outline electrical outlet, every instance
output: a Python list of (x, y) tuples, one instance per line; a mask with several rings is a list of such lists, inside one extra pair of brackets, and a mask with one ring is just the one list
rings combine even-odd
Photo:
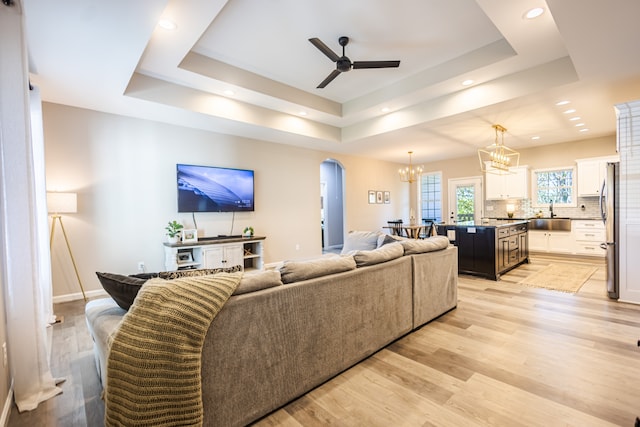
[(300, 244), (296, 244), (295, 247), (296, 250), (300, 250)]
[(143, 273), (145, 272), (145, 265), (144, 261), (139, 261), (138, 264), (138, 272)]
[(3, 365), (5, 368), (8, 364), (8, 358), (6, 342), (5, 341), (2, 345), (3, 359)]

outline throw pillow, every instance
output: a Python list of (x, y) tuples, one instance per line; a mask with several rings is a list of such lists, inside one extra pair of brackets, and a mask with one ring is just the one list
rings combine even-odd
[(344, 254), (348, 254), (358, 250), (369, 250), (376, 249), (380, 232), (362, 231), (351, 231), (346, 236), (341, 253)]
[(223, 272), (230, 273), (242, 271), (242, 266), (238, 265), (231, 267), (208, 269), (192, 269), (172, 271), (159, 272), (157, 277), (168, 280), (184, 277), (194, 277), (214, 274)]
[(282, 280), (284, 284), (305, 280), (355, 269), (356, 265), (353, 256), (336, 256), (332, 257), (326, 257), (305, 261), (285, 261), (283, 265), (280, 269)]
[(404, 249), (401, 243), (396, 241), (396, 242), (387, 244), (379, 248), (372, 250), (357, 251), (353, 256), (357, 266), (360, 267), (377, 264), (392, 260), (404, 256)]
[(433, 236), (426, 239), (419, 240), (411, 239), (404, 240), (400, 242), (404, 249), (405, 255), (425, 253), (428, 252), (440, 250), (447, 248), (450, 244), (449, 239), (445, 236)]
[(147, 279), (133, 277), (116, 274), (96, 272), (99, 280), (104, 289), (114, 300), (118, 305), (125, 310), (128, 310), (137, 295), (138, 292)]
[(394, 236), (386, 234), (381, 234), (378, 239), (377, 246), (379, 248), (387, 244), (398, 242), (401, 240), (406, 239), (406, 238), (399, 236)]

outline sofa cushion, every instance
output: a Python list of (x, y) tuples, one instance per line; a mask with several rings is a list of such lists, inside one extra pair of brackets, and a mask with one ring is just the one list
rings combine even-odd
[(348, 254), (358, 250), (374, 250), (378, 245), (378, 239), (381, 233), (368, 231), (350, 231), (347, 235), (344, 241), (343, 248), (341, 252), (343, 254)]
[(280, 270), (267, 270), (265, 271), (258, 271), (246, 273), (243, 276), (238, 286), (232, 295), (236, 295), (253, 292), (277, 286), (283, 285), (281, 278)]
[(450, 244), (449, 239), (445, 236), (433, 236), (426, 239), (417, 240), (413, 239), (402, 240), (400, 243), (404, 248), (404, 254), (406, 255), (423, 253), (440, 250), (447, 248)]
[(118, 305), (125, 310), (128, 310), (137, 295), (138, 292), (147, 279), (109, 273), (95, 272), (103, 288), (114, 300)]
[(382, 263), (394, 259), (398, 258), (404, 255), (404, 248), (400, 242), (395, 241), (394, 243), (389, 243), (384, 245), (379, 248), (372, 250), (363, 250), (355, 252), (353, 256), (357, 266), (360, 267)]
[(356, 264), (353, 256), (331, 256), (303, 261), (285, 261), (280, 270), (282, 282), (286, 284), (328, 275), (351, 270), (356, 269)]

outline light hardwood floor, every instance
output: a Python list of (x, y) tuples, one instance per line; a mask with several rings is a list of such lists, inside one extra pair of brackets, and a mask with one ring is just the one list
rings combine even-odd
[[(605, 295), (605, 265), (598, 260), (598, 270), (576, 295), (521, 286), (517, 282), (550, 263), (564, 263), (569, 269), (573, 263), (595, 263), (581, 259), (561, 259), (534, 257), (531, 263), (517, 268), (496, 282), (465, 275), (459, 277), (459, 303), (457, 309), (404, 337), (311, 392), (257, 422), (256, 426), (487, 426), (633, 426), (635, 418), (640, 415), (640, 349), (636, 346), (640, 335), (640, 306), (609, 301)], [(53, 373), (68, 380), (61, 385), (65, 393), (42, 404), (36, 411), (22, 414), (13, 411), (8, 426), (101, 426), (104, 411), (81, 302), (56, 305), (56, 312), (65, 316), (64, 323), (54, 326)]]

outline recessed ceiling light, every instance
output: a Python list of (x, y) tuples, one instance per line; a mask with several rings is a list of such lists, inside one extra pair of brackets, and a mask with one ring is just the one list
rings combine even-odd
[(307, 114), (307, 112), (305, 111), (299, 111), (298, 115), (299, 114), (301, 116), (306, 116)]
[(576, 117), (572, 117), (568, 120), (572, 121), (576, 121), (581, 119), (581, 117), (577, 116)]
[(535, 140), (539, 140), (540, 138), (540, 136), (534, 136), (530, 139)]
[(531, 9), (524, 14), (524, 18), (529, 19), (534, 19), (540, 16), (544, 13), (544, 9), (540, 7), (536, 7), (536, 8)]
[(462, 83), (463, 86), (468, 86), (474, 83), (474, 80), (468, 79), (466, 81), (465, 79)]
[(576, 110), (574, 109), (569, 109), (563, 112), (565, 114), (571, 114), (576, 112)]
[(589, 130), (588, 128), (584, 128), (582, 129), (578, 130), (581, 132), (588, 132)]
[(168, 19), (161, 19), (158, 24), (160, 27), (166, 30), (170, 30), (168, 31), (174, 30), (177, 28), (177, 24), (174, 22)]
[(223, 93), (228, 96), (234, 96), (235, 94), (235, 92), (234, 91), (230, 89), (225, 89)]
[(563, 100), (558, 102), (554, 105), (559, 106), (561, 106), (566, 105), (570, 103), (571, 102), (567, 100)]
[(579, 123), (574, 126), (576, 127), (581, 127), (586, 125), (583, 123)]
[(390, 108), (388, 107), (385, 107), (381, 108), (381, 111), (384, 113), (386, 113), (390, 111)]

